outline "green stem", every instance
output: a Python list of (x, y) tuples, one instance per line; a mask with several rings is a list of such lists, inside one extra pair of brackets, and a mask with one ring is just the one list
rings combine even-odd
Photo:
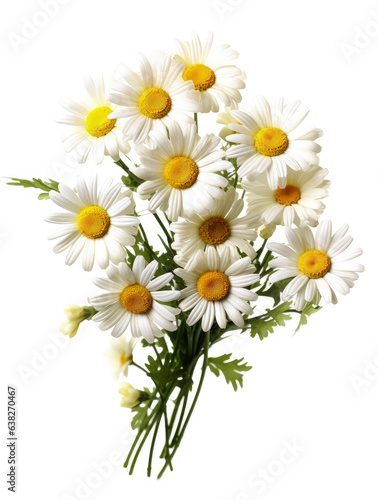
[(194, 120), (196, 124), (196, 129), (198, 134), (198, 114), (196, 113), (194, 113)]
[[(171, 456), (173, 458), (180, 444), (193, 412), (199, 397), (200, 392), (202, 388), (208, 364), (208, 356), (210, 337), (210, 331), (205, 333), (204, 352), (204, 359), (203, 363), (201, 376), (197, 390), (193, 401), (180, 433), (177, 438), (177, 442)], [(166, 469), (168, 464), (166, 463), (161, 470), (158, 476), (158, 479), (162, 477), (163, 474)]]
[(159, 427), (160, 426), (161, 416), (162, 415), (160, 415), (156, 424), (156, 425), (152, 440), (151, 445), (149, 456), (147, 471), (147, 476), (149, 477), (151, 476), (152, 462), (154, 450), (155, 445)]
[(159, 224), (165, 234), (166, 237), (169, 245), (171, 246), (172, 241), (173, 243), (173, 239), (172, 237), (158, 215), (159, 214), (154, 213), (153, 215)]

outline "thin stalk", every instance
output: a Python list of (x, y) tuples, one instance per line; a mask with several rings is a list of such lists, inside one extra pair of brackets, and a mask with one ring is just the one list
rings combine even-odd
[(156, 212), (153, 215), (159, 224), (165, 234), (166, 237), (168, 241), (169, 246), (171, 246), (172, 241), (173, 243), (173, 239), (172, 237), (169, 233), (167, 229)]
[[(155, 424), (156, 420), (161, 418), (161, 414), (157, 413), (158, 414), (155, 414), (151, 422), (147, 428), (145, 430), (145, 434), (134, 456), (134, 458), (131, 464), (129, 472), (129, 475), (132, 475), (133, 472), (138, 458), (141, 451), (145, 442), (147, 439), (152, 429)], [(156, 405), (155, 409), (160, 409), (160, 405)]]
[[(210, 331), (205, 333), (204, 352), (204, 361), (203, 361), (201, 377), (199, 383), (195, 396), (189, 411), (184, 423), (181, 431), (177, 439), (177, 443), (171, 455), (171, 459), (173, 458), (179, 446), (193, 412), (199, 397), (200, 392), (202, 388), (207, 368), (208, 364), (208, 355), (210, 336)], [(166, 469), (168, 464), (166, 463), (161, 470), (158, 476), (158, 479), (162, 477), (163, 474)]]
[(152, 462), (154, 450), (155, 445), (158, 432), (160, 424), (161, 418), (161, 414), (156, 424), (156, 425), (152, 440), (151, 445), (148, 462), (147, 472), (147, 476), (149, 477), (151, 476)]
[(198, 114), (196, 113), (194, 113), (194, 120), (196, 124), (196, 129), (198, 134)]

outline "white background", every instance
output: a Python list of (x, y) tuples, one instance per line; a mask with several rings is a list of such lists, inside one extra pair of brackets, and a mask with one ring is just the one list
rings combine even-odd
[[(119, 464), (106, 472), (108, 477), (94, 476), (96, 466), (113, 458), (115, 452), (126, 455), (130, 412), (119, 406), (118, 384), (112, 379), (102, 353), (110, 337), (87, 323), (75, 339), (54, 350), (51, 338), (62, 339), (57, 328), (64, 319), (61, 307), (67, 303), (83, 303), (96, 289), (79, 265), (67, 268), (62, 255), (53, 254), (42, 215), (54, 210), (50, 201), (38, 202), (35, 191), (5, 186), (5, 180), (0, 181), (1, 285), (1, 428), (2, 492), (5, 488), (6, 430), (5, 413), (7, 383), (18, 386), (18, 494), (20, 499), (129, 498), (232, 500), (273, 499), (377, 499), (378, 489), (376, 478), (378, 459), (378, 374), (366, 363), (378, 363), (378, 345), (376, 321), (377, 204), (378, 24), (378, 3), (365, 0), (280, 1), (220, 0), (227, 11), (223, 16), (210, 0), (175, 1), (71, 0), (58, 7), (54, 16), (17, 50), (9, 34), (21, 36), (26, 20), (37, 19), (42, 7), (34, 0), (1, 3), (2, 56), (1, 99), (1, 175), (21, 177), (56, 177), (57, 165), (66, 163), (56, 119), (59, 111), (58, 100), (63, 95), (75, 98), (82, 93), (82, 75), (89, 72), (111, 71), (120, 61), (135, 68), (134, 52), (160, 48), (174, 51), (174, 38), (187, 38), (194, 29), (204, 36), (209, 29), (216, 32), (216, 44), (228, 43), (242, 54), (239, 63), (248, 76), (245, 100), (255, 93), (303, 100), (311, 109), (310, 120), (323, 129), (321, 165), (329, 169), (332, 185), (325, 215), (333, 220), (336, 228), (348, 221), (356, 246), (363, 246), (366, 271), (350, 295), (311, 318), (310, 324), (294, 336), (294, 322), (263, 341), (239, 338), (217, 349), (221, 353), (232, 349), (238, 357), (244, 356), (254, 369), (245, 376), (245, 388), (235, 394), (231, 387), (209, 374), (195, 414), (175, 460), (175, 470), (160, 481), (145, 478), (145, 454), (132, 478)], [(282, 451), (294, 440), (301, 451), (291, 456)], [(268, 469), (266, 481), (255, 482)], [(22, 369), (38, 369), (21, 377)], [(361, 30), (370, 32), (368, 37), (361, 36)], [(356, 389), (357, 376), (363, 386)], [(118, 170), (104, 165), (113, 174)], [(285, 457), (291, 462), (280, 465)]]

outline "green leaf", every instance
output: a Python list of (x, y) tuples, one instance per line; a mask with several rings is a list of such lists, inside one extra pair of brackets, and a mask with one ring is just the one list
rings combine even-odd
[(23, 179), (15, 178), (11, 178), (11, 182), (6, 183), (9, 185), (16, 186), (20, 186), (26, 188), (34, 188), (39, 189), (46, 192), (39, 194), (38, 199), (42, 200), (50, 198), (49, 193), (52, 190), (59, 192), (59, 183), (51, 179), (47, 181), (43, 181), (38, 178), (32, 178), (32, 180)]
[(208, 359), (208, 365), (210, 370), (218, 377), (221, 371), (224, 376), (227, 384), (231, 383), (235, 391), (237, 391), (239, 382), (240, 387), (243, 387), (243, 372), (249, 371), (252, 367), (247, 365), (247, 363), (242, 363), (245, 358), (230, 360), (231, 354), (225, 354), (218, 357)]
[(295, 331), (296, 332), (298, 332), (300, 328), (308, 323), (308, 317), (322, 309), (322, 307), (313, 305), (312, 303), (308, 303), (302, 311), (297, 311), (300, 315), (300, 319), (297, 327)]
[(136, 192), (138, 187), (145, 181), (134, 175), (131, 171), (128, 176), (122, 176), (122, 178), (121, 179), (124, 185), (134, 192)]
[(264, 315), (247, 320), (246, 323), (249, 323), (251, 328), (251, 336), (254, 337), (258, 335), (261, 340), (268, 337), (269, 333), (273, 333), (275, 327), (280, 326), (284, 326), (286, 321), (291, 320), (291, 316), (287, 312), (290, 308), (292, 302), (285, 302), (271, 310), (268, 310)]
[(276, 321), (272, 319), (262, 317), (250, 318), (251, 331), (251, 335), (253, 338), (257, 335), (259, 336), (260, 340), (262, 340), (267, 337), (268, 337), (269, 333), (273, 333), (274, 329), (277, 325)]

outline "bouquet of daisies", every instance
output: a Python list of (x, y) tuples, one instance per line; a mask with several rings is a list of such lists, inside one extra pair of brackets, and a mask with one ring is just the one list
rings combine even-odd
[[(307, 322), (308, 316), (320, 310), (319, 302), (336, 303), (338, 294), (347, 295), (364, 267), (352, 260), (363, 252), (349, 249), (352, 241), (346, 224), (334, 232), (330, 220), (319, 221), (325, 207), (323, 201), (328, 192), (327, 170), (319, 166), (317, 140), (323, 133), (305, 121), (309, 110), (299, 101), (286, 103), (280, 98), (271, 103), (259, 95), (239, 108), (245, 75), (235, 64), (238, 54), (227, 45), (214, 48), (212, 33), (202, 43), (195, 33), (190, 41), (178, 41), (176, 53), (154, 52), (150, 58), (139, 53), (136, 70), (120, 64), (112, 81), (87, 77), (84, 82), (88, 97), (84, 102), (62, 101), (65, 113), (59, 120), (65, 127), (63, 140), (66, 151), (74, 155), (77, 163), (101, 163), (112, 160), (120, 167), (119, 178), (99, 182), (98, 175), (78, 176), (75, 187), (56, 181), (13, 179), (10, 184), (41, 189), (39, 197), (60, 208), (46, 219), (58, 229), (49, 237), (55, 241), (54, 252), (65, 253), (65, 263), (70, 266), (80, 259), (83, 270), (102, 269), (93, 280), (101, 291), (84, 306), (70, 305), (64, 309), (69, 320), (61, 326), (62, 333), (74, 338), (82, 321), (93, 321), (113, 336), (109, 350), (116, 376), (121, 379), (121, 405), (133, 411), (131, 425), (137, 434), (124, 464), (132, 474), (143, 446), (150, 446), (146, 471), (150, 476), (154, 457), (163, 460), (159, 478), (172, 464), (200, 394), (207, 371), (222, 377), (237, 390), (250, 366), (242, 359), (233, 359), (231, 352), (212, 358), (210, 348), (230, 335), (246, 332), (262, 340), (278, 326), (284, 326), (296, 313), (299, 317), (298, 328)], [(223, 125), (218, 136), (198, 130), (201, 113), (219, 113), (216, 120)], [(136, 389), (130, 384), (134, 369), (142, 371), (147, 387)], [(270, 241), (278, 226), (284, 226), (286, 243)]]

